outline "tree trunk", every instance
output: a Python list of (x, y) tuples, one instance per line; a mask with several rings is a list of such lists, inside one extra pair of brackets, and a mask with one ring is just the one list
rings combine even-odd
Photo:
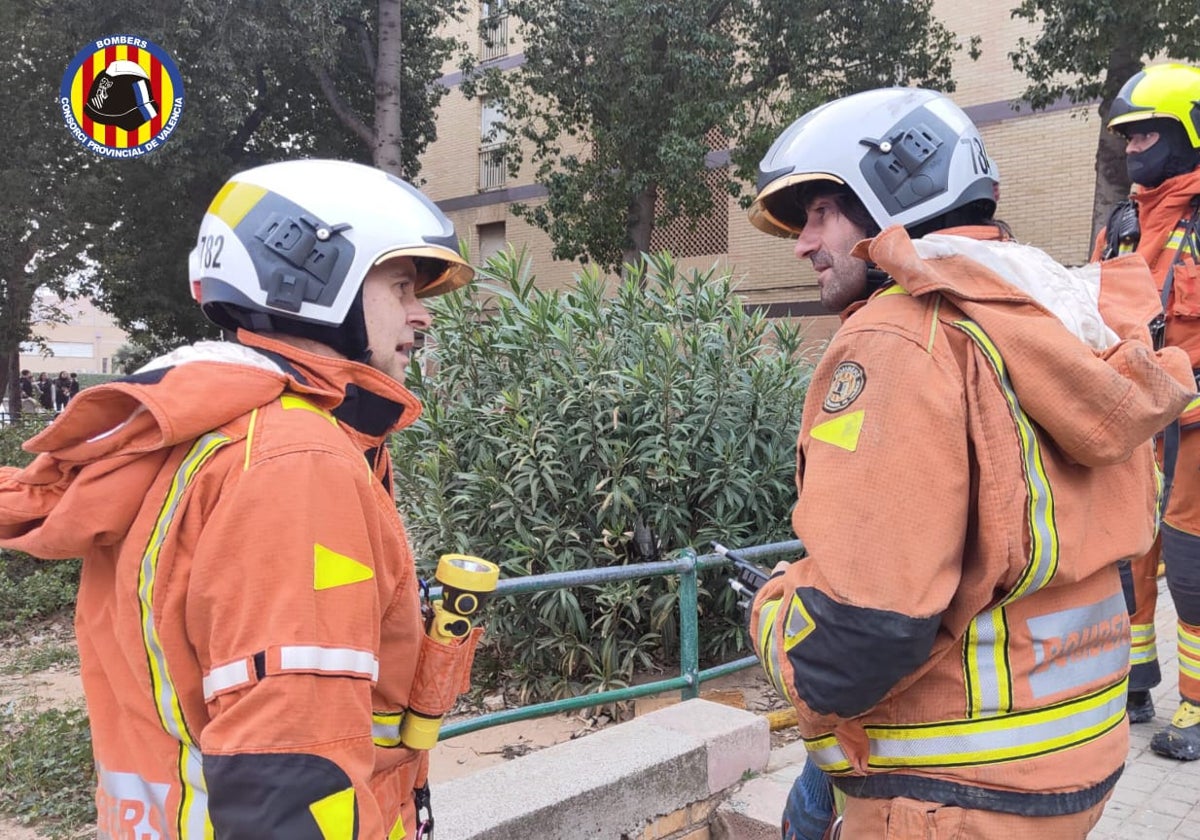
[(375, 147), (373, 151), (373, 160), (376, 166), (395, 175), (403, 177), (401, 95), (401, 80), (403, 69), (402, 15), (402, 0), (379, 0), (378, 13), (378, 57), (374, 82), (375, 98)]
[(1100, 126), (1096, 158), (1096, 178), (1093, 204), (1091, 238), (1088, 243), (1087, 255), (1090, 256), (1096, 235), (1103, 228), (1114, 205), (1128, 197), (1131, 188), (1125, 165), (1124, 139), (1120, 135), (1108, 130), (1106, 124), (1117, 94), (1126, 81), (1142, 68), (1140, 55), (1131, 55), (1126, 48), (1118, 47), (1110, 55), (1099, 108)]
[(622, 256), (624, 265), (635, 266), (641, 263), (643, 253), (648, 253), (654, 225), (654, 217), (657, 200), (657, 183), (651, 182), (638, 193), (630, 203), (628, 218), (627, 232), (630, 245)]

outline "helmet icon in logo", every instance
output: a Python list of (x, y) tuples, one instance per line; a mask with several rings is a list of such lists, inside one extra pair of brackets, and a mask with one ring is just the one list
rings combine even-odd
[(159, 104), (154, 98), (149, 83), (150, 77), (138, 63), (127, 60), (116, 60), (109, 63), (105, 70), (94, 79), (84, 104), (84, 113), (96, 123), (115, 126), (131, 132), (159, 114)]

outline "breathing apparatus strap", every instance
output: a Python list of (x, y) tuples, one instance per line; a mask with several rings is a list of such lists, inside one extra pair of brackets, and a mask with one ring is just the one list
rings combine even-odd
[(1106, 225), (1106, 240), (1101, 259), (1111, 259), (1121, 254), (1133, 251), (1140, 241), (1140, 224), (1138, 218), (1136, 205), (1131, 199), (1126, 198), (1114, 207)]
[(1190, 255), (1194, 263), (1200, 264), (1200, 196), (1195, 196), (1192, 201), (1193, 212), (1185, 224), (1180, 242), (1164, 279), (1161, 297), (1163, 313), (1151, 326), (1155, 350), (1162, 348), (1165, 337), (1165, 314), (1173, 285), (1175, 269), (1182, 261), (1185, 251)]

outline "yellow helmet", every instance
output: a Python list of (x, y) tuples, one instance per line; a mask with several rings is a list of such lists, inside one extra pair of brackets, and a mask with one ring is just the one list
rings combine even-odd
[(1119, 91), (1111, 109), (1107, 127), (1111, 129), (1150, 119), (1170, 119), (1182, 124), (1192, 148), (1200, 150), (1200, 67), (1177, 63), (1167, 63), (1147, 67), (1130, 78)]

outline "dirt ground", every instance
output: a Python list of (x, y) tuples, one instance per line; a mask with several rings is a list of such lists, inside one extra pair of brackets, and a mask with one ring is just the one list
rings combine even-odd
[[(591, 716), (578, 712), (512, 723), (462, 735), (440, 743), (431, 753), (430, 780), (435, 785), (549, 746), (580, 737), (604, 727), (680, 701), (680, 692), (673, 691), (638, 699), (620, 706), (616, 721), (607, 714)], [(82, 689), (77, 665), (62, 664), (30, 673), (0, 674), (0, 705), (13, 701), (35, 704), (40, 710), (82, 703)], [(757, 667), (702, 683), (701, 697), (763, 714), (786, 709)], [(65, 647), (75, 644), (69, 621), (56, 621), (34, 628), (19, 637), (0, 641), (0, 670), (28, 655), (28, 651), (48, 646)], [(40, 833), (0, 816), (0, 840), (46, 840)], [(779, 746), (797, 738), (794, 727), (786, 726), (772, 733), (772, 746)], [(500, 697), (489, 698), (492, 706), (502, 707)], [(85, 833), (77, 840), (89, 840), (95, 833)], [(478, 710), (462, 716), (476, 716)], [(663, 678), (659, 674), (645, 680)]]

